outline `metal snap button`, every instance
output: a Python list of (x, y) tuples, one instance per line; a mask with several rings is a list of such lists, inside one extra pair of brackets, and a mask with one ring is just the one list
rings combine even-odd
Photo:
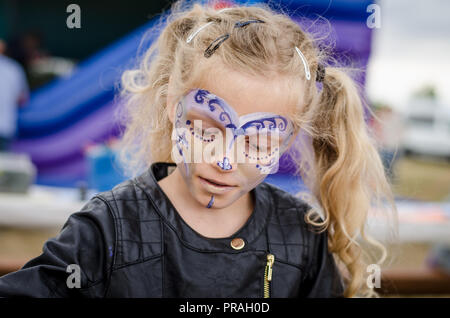
[(234, 238), (231, 242), (230, 244), (233, 249), (238, 250), (242, 249), (245, 245), (245, 243), (243, 239), (241, 238)]

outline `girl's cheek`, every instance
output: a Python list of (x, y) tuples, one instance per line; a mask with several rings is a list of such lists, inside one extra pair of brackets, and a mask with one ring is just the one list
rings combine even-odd
[(246, 163), (244, 164), (238, 164), (238, 169), (244, 180), (248, 188), (252, 188), (256, 186), (264, 180), (267, 175), (261, 173), (259, 169), (256, 166), (256, 164)]

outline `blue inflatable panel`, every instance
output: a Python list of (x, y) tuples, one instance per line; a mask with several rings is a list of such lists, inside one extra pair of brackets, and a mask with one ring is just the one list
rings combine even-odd
[[(32, 93), (29, 105), (21, 110), (18, 121), (20, 138), (35, 138), (54, 133), (71, 126), (82, 118), (87, 117), (99, 108), (111, 102), (114, 97), (114, 88), (125, 68), (133, 63), (143, 36), (157, 21), (158, 17), (154, 19), (128, 36), (120, 40), (84, 62), (80, 63), (74, 72), (70, 76), (56, 80), (42, 88)], [(148, 46), (153, 38), (149, 38), (141, 45)]]

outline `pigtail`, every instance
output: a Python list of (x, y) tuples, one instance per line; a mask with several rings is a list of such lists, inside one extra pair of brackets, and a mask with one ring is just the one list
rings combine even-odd
[(196, 4), (188, 12), (186, 8), (187, 3), (179, 1), (172, 5), (171, 14), (148, 31), (144, 38), (159, 34), (157, 38), (149, 48), (144, 48), (144, 54), (138, 58), (139, 64), (123, 73), (121, 80), (121, 93), (122, 106), (116, 114), (125, 129), (120, 140), (119, 157), (127, 175), (134, 177), (147, 170), (153, 162), (172, 162), (171, 153), (171, 137), (172, 125), (169, 119), (169, 111), (167, 106), (169, 81), (175, 71), (178, 85), (183, 79), (177, 72), (182, 69), (186, 70), (186, 65), (192, 64), (192, 56), (186, 57), (186, 40), (190, 33), (201, 21), (204, 15), (202, 7)]
[(314, 214), (308, 214), (309, 222), (318, 226), (329, 229), (329, 250), (338, 256), (345, 271), (344, 277), (347, 281), (345, 296), (349, 297), (364, 293), (373, 294), (372, 290), (365, 289), (366, 284), (364, 279), (367, 261), (363, 261), (363, 250), (357, 240), (359, 235), (368, 243), (378, 248), (381, 254), (377, 263), (382, 263), (386, 256), (386, 249), (382, 244), (370, 237), (365, 232), (366, 220), (371, 204), (387, 200), (395, 211), (395, 206), (382, 163), (375, 145), (369, 134), (365, 123), (363, 105), (354, 81), (345, 73), (337, 68), (328, 67), (323, 81), (318, 103), (312, 123), (312, 127), (316, 133), (312, 139), (312, 145), (315, 158), (316, 184), (313, 190), (320, 203), (324, 214), (322, 222), (317, 222), (318, 218), (314, 218)]

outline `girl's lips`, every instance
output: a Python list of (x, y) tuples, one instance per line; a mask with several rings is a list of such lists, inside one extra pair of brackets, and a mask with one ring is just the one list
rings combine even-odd
[(205, 180), (213, 184), (220, 186), (227, 186), (234, 187), (233, 185), (227, 184), (223, 182), (214, 180), (215, 179), (209, 179), (201, 177), (199, 178), (203, 178), (201, 179)]
[(207, 179), (203, 178), (199, 176), (200, 183), (210, 192), (221, 193), (230, 191), (236, 187), (237, 186), (221, 185), (217, 184)]

